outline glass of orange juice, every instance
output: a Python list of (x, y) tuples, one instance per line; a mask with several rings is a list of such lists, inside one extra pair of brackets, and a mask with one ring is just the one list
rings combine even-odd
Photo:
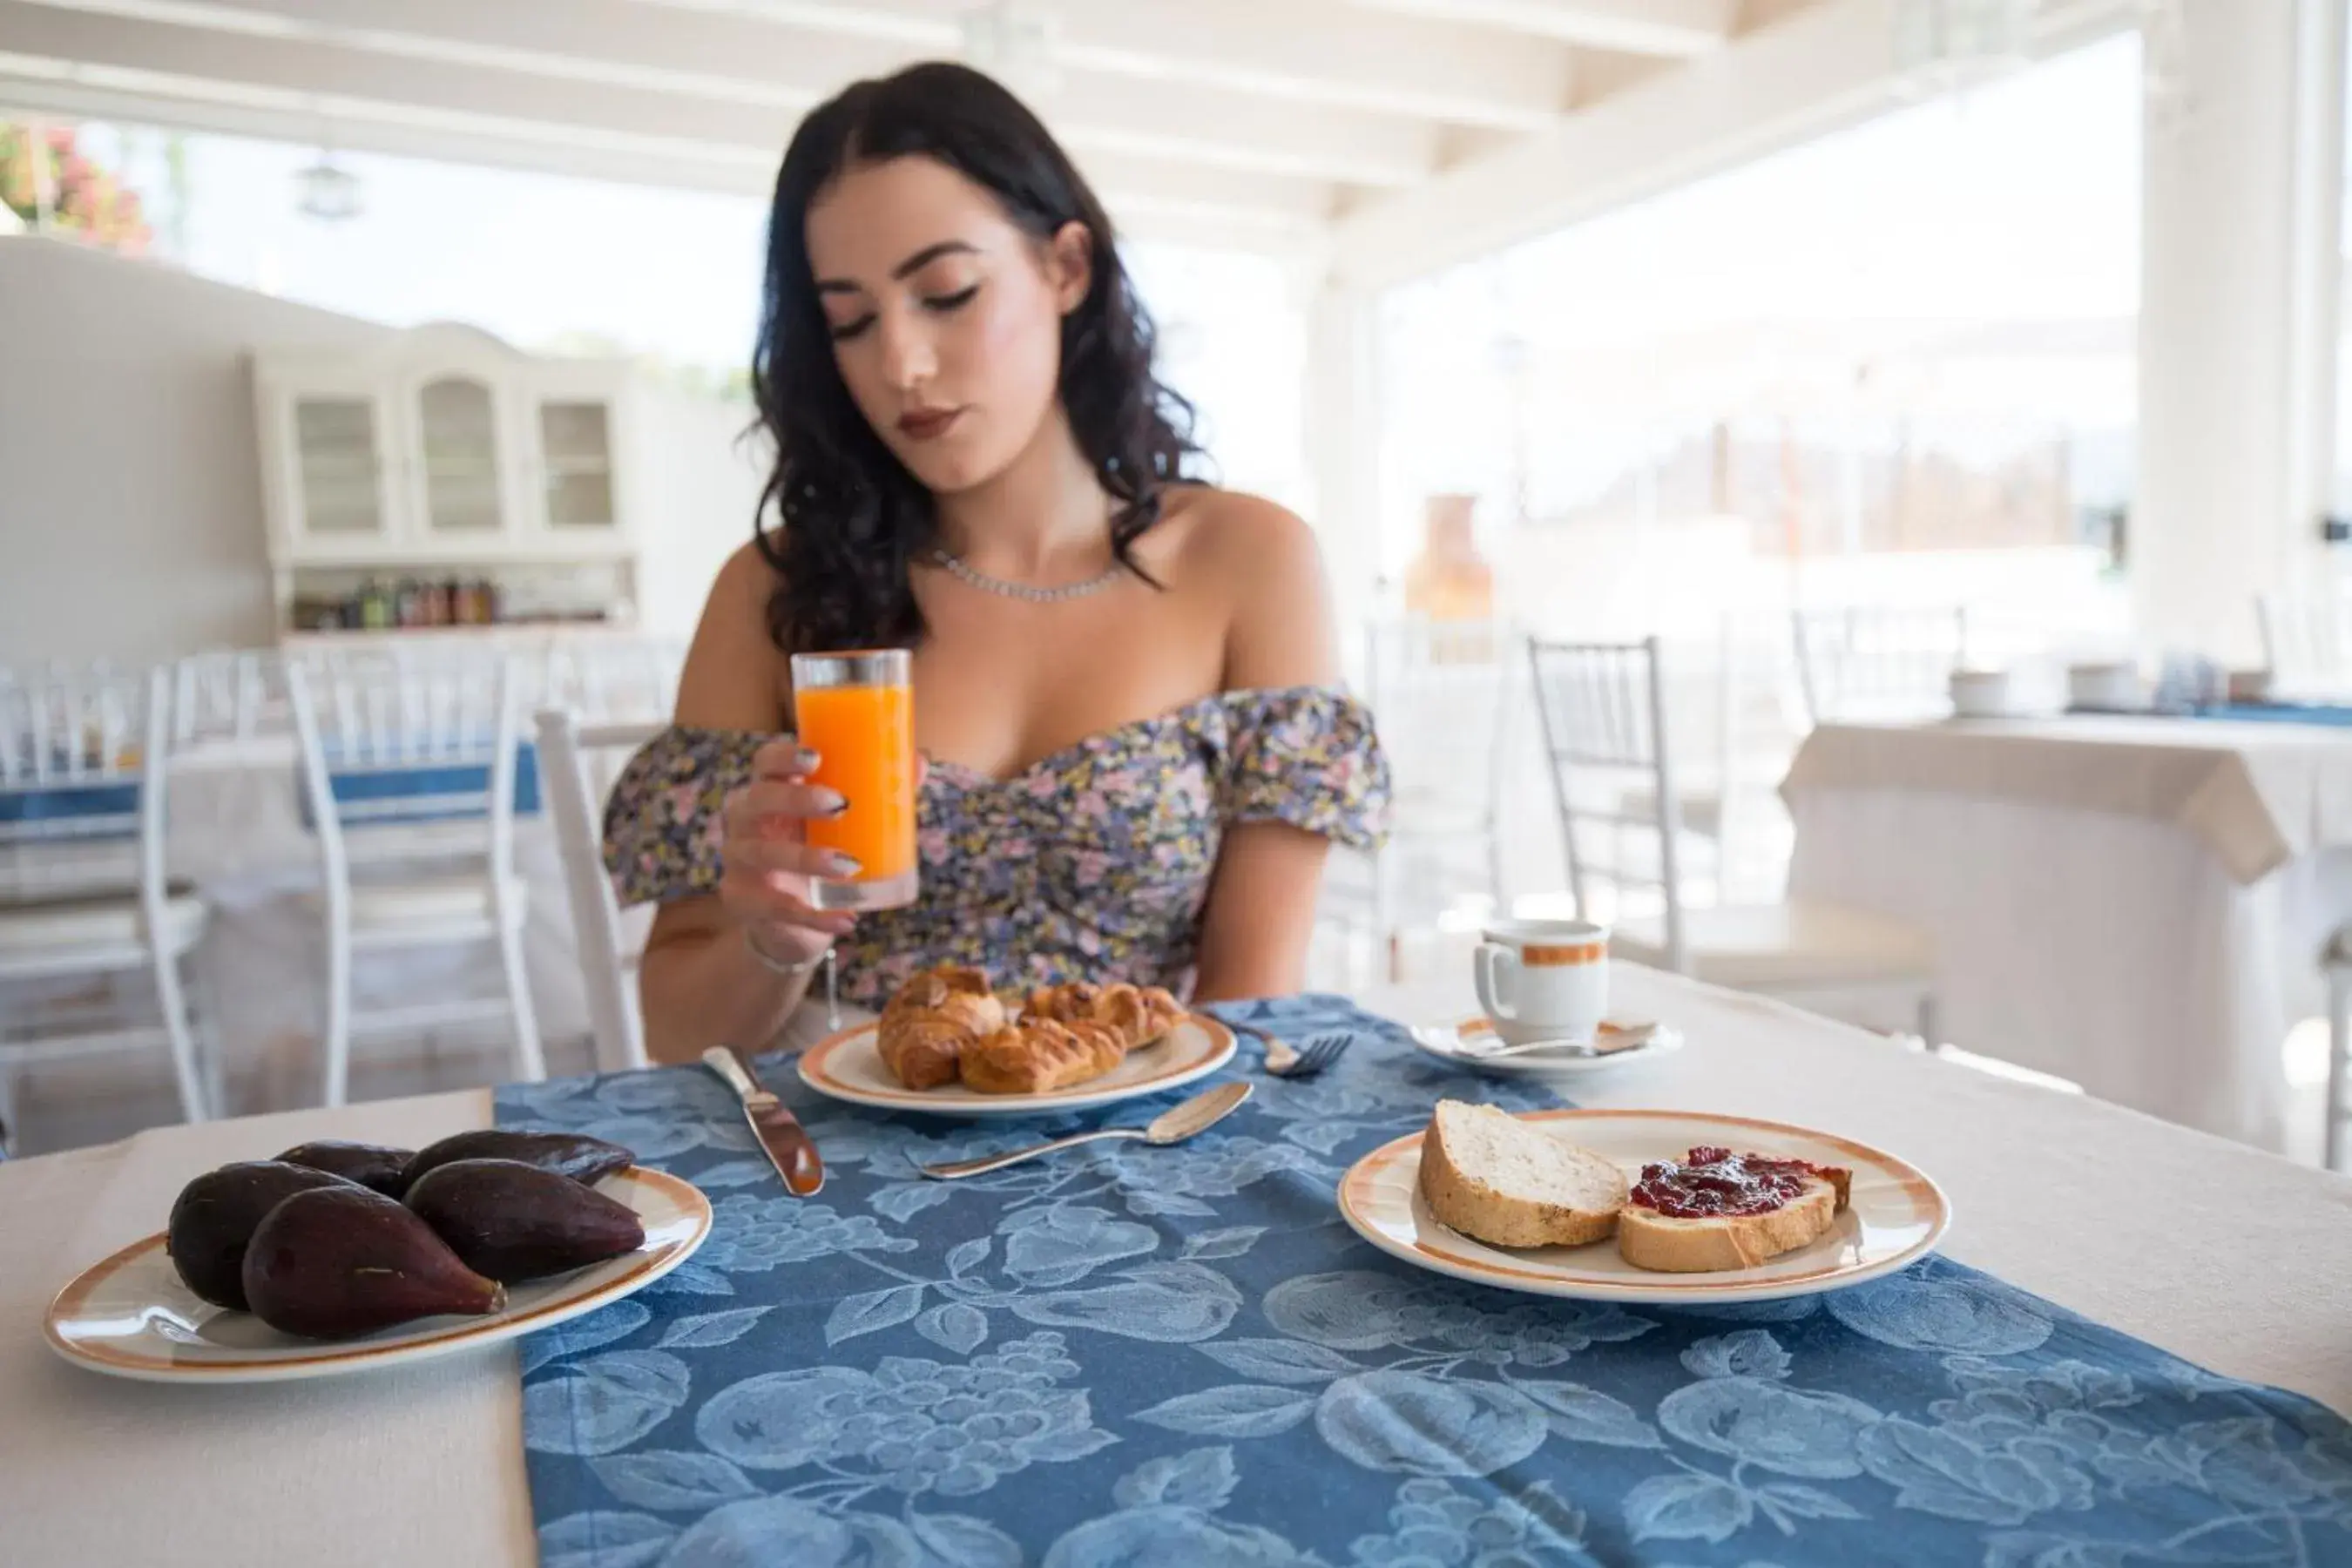
[(848, 804), (841, 815), (803, 824), (807, 843), (851, 856), (862, 868), (852, 879), (815, 880), (814, 901), (822, 909), (873, 910), (902, 907), (914, 901), (919, 892), (916, 839), (916, 762), (913, 737), (910, 654), (904, 649), (795, 654), (791, 660), (798, 741), (820, 759), (811, 781), (840, 794)]

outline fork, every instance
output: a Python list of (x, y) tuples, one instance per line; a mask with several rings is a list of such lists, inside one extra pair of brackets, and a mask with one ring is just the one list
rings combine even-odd
[(1271, 1075), (1301, 1081), (1315, 1077), (1332, 1066), (1354, 1041), (1351, 1033), (1329, 1032), (1309, 1037), (1301, 1047), (1293, 1047), (1257, 1026), (1227, 1020), (1232, 1027), (1260, 1041), (1265, 1047), (1265, 1067)]

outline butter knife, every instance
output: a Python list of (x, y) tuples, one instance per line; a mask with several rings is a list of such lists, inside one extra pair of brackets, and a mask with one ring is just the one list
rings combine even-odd
[(772, 1092), (762, 1088), (733, 1049), (720, 1045), (704, 1052), (702, 1061), (735, 1091), (744, 1109), (746, 1118), (762, 1149), (778, 1172), (788, 1192), (796, 1196), (812, 1196), (821, 1190), (824, 1181), (823, 1163), (814, 1142), (791, 1110)]

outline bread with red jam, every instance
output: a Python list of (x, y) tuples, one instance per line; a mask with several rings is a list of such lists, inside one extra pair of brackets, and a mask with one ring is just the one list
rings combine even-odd
[(1832, 1229), (1849, 1201), (1851, 1171), (1712, 1147), (1691, 1149), (1684, 1160), (1646, 1164), (1618, 1219), (1619, 1252), (1628, 1263), (1647, 1270), (1684, 1273), (1727, 1271), (1750, 1268), (1812, 1243)]
[(1423, 1141), (1419, 1182), (1423, 1197), (1437, 1218), (1463, 1235), (1499, 1247), (1579, 1246), (1605, 1239), (1614, 1229), (1628, 1191), (1625, 1174), (1612, 1162), (1552, 1136), (1539, 1125), (1521, 1121), (1495, 1107), (1441, 1100)]

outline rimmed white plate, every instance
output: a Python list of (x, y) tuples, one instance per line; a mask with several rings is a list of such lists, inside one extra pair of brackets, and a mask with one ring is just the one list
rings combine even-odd
[(219, 1308), (195, 1296), (180, 1279), (165, 1252), (163, 1232), (132, 1244), (86, 1270), (60, 1291), (46, 1314), (45, 1335), (51, 1347), (70, 1362), (112, 1375), (164, 1383), (223, 1384), (290, 1381), (364, 1372), (493, 1344), (568, 1321), (641, 1289), (681, 1265), (699, 1247), (712, 1226), (712, 1208), (699, 1188), (665, 1173), (633, 1166), (598, 1184), (598, 1190), (637, 1212), (646, 1236), (638, 1250), (563, 1276), (510, 1287), (508, 1307), (485, 1317), (435, 1317), (351, 1340), (316, 1341), (279, 1332), (250, 1314)]
[[(1491, 1019), (1476, 1016), (1459, 1024), (1416, 1027), (1410, 1032), (1415, 1046), (1425, 1054), (1451, 1065), (1495, 1078), (1556, 1077), (1586, 1074), (1657, 1058), (1679, 1049), (1685, 1042), (1680, 1031), (1660, 1024), (1647, 1041), (1597, 1055), (1537, 1050), (1494, 1059), (1480, 1057), (1478, 1048), (1499, 1044)], [(1614, 1026), (1603, 1023), (1601, 1040), (1605, 1044)]]
[(1201, 1015), (1188, 1013), (1163, 1039), (1134, 1051), (1112, 1072), (1064, 1089), (1036, 1094), (984, 1094), (955, 1083), (929, 1090), (911, 1090), (902, 1085), (881, 1060), (872, 1023), (834, 1035), (807, 1048), (798, 1060), (799, 1076), (813, 1089), (834, 1099), (877, 1108), (968, 1118), (1023, 1116), (1076, 1110), (1156, 1093), (1200, 1079), (1224, 1065), (1235, 1054), (1235, 1037), (1223, 1024)]
[(1348, 1224), (1372, 1245), (1405, 1262), (1461, 1279), (1508, 1289), (1575, 1299), (1682, 1305), (1788, 1298), (1840, 1289), (1892, 1273), (1934, 1250), (1950, 1224), (1950, 1204), (1934, 1181), (1907, 1163), (1857, 1142), (1776, 1121), (1680, 1111), (1559, 1110), (1520, 1113), (1553, 1135), (1613, 1161), (1633, 1178), (1644, 1163), (1682, 1157), (1691, 1146), (1713, 1145), (1852, 1169), (1851, 1203), (1829, 1232), (1814, 1243), (1748, 1269), (1685, 1274), (1643, 1271), (1622, 1259), (1613, 1238), (1585, 1247), (1517, 1249), (1490, 1247), (1449, 1228), (1431, 1213), (1417, 1185), (1423, 1133), (1415, 1132), (1377, 1149), (1352, 1166), (1339, 1184), (1339, 1205)]

